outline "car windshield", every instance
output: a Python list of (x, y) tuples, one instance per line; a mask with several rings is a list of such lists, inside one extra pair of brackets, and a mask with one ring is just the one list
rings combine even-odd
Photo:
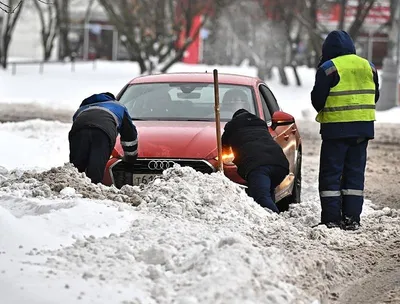
[[(119, 98), (120, 102), (125, 105), (132, 119), (141, 120), (178, 120), (211, 121), (215, 120), (214, 103), (214, 85), (211, 83), (152, 83), (148, 84), (133, 84), (128, 87)], [(222, 121), (226, 121), (230, 119), (236, 110), (243, 108), (254, 114), (255, 112), (255, 100), (252, 87), (240, 85), (223, 84), (219, 84), (220, 108), (220, 116)]]

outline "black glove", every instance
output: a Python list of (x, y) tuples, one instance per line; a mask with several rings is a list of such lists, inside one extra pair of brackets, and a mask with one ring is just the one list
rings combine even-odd
[(125, 162), (133, 164), (135, 163), (137, 159), (137, 155), (134, 156), (124, 155), (122, 159)]

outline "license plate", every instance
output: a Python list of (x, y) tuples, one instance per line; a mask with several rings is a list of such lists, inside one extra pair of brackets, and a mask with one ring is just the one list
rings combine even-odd
[(136, 186), (140, 185), (141, 184), (146, 184), (152, 181), (161, 175), (159, 174), (133, 174), (133, 185)]

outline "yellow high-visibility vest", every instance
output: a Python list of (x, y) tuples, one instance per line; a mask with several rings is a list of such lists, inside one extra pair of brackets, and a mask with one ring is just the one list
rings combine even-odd
[(316, 117), (316, 121), (323, 123), (350, 122), (363, 121), (375, 121), (375, 84), (373, 78), (373, 72), (369, 62), (365, 59), (356, 55), (352, 54), (337, 57), (332, 60), (340, 77), (340, 81), (335, 87), (331, 88), (324, 109), (320, 111)]

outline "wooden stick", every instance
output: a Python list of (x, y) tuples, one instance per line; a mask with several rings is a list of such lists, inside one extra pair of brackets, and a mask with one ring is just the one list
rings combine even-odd
[(223, 172), (223, 168), (222, 149), (221, 135), (220, 118), (219, 97), (218, 75), (218, 73), (217, 69), (213, 70), (214, 82), (214, 87), (215, 105), (214, 107), (215, 111), (216, 131), (217, 144), (218, 160), (218, 171)]

